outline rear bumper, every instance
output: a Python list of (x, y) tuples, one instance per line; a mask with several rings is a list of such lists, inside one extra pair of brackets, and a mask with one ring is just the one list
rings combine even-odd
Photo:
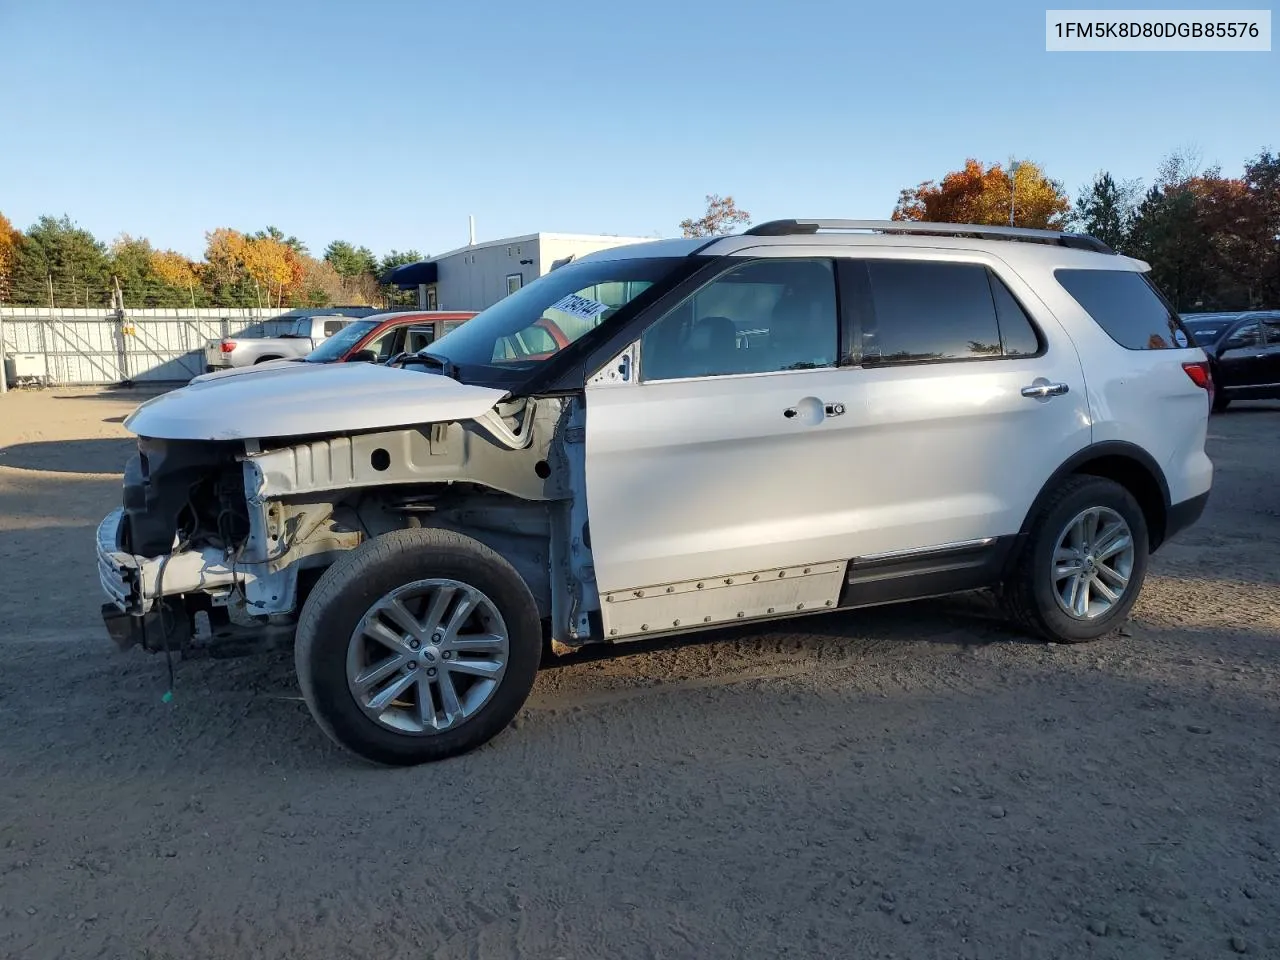
[(1184, 530), (1198, 522), (1204, 512), (1211, 492), (1205, 491), (1204, 493), (1172, 505), (1168, 510), (1162, 543), (1166, 542)]

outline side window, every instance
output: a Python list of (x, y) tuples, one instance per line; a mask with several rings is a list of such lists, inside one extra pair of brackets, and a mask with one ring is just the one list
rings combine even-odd
[(976, 359), (1002, 356), (1004, 349), (997, 313), (996, 287), (1003, 291), (1003, 310), (1009, 330), (1009, 347), (1026, 351), (1029, 336), (1035, 344), (1028, 352), (1037, 353), (1038, 342), (1027, 318), (1008, 290), (981, 265), (897, 260), (867, 260), (875, 321), (863, 324), (863, 364)]
[(417, 353), (434, 341), (434, 329), (430, 327), (419, 327), (408, 330), (405, 347), (405, 351)]
[(750, 262), (719, 275), (649, 327), (641, 339), (641, 381), (650, 381), (835, 367), (838, 355), (838, 329), (834, 271), (830, 260), (765, 259)]
[(443, 327), (443, 333), (448, 334), (461, 325), (466, 321), (458, 320), (454, 320), (452, 321), (445, 321)]
[(1253, 322), (1241, 327), (1231, 334), (1224, 344), (1223, 349), (1228, 350), (1257, 347), (1263, 343), (1263, 337), (1259, 323)]
[(1116, 343), (1130, 350), (1177, 349), (1191, 343), (1178, 317), (1161, 298), (1144, 274), (1131, 271), (1115, 270), (1061, 269), (1055, 271), (1056, 279), (1080, 305)]
[(324, 336), (329, 337), (334, 335), (340, 331), (344, 325), (346, 321), (338, 320), (329, 320), (324, 322), (323, 328)]
[(1266, 338), (1267, 343), (1271, 346), (1280, 346), (1280, 317), (1273, 319), (1263, 319), (1262, 324)]
[(1034, 356), (1040, 352), (1042, 345), (1035, 328), (1023, 309), (1003, 282), (993, 274), (989, 273), (991, 288), (996, 310), (1003, 356), (1008, 357), (1019, 357)]
[(367, 344), (363, 349), (374, 351), (380, 361), (385, 361), (394, 355), (397, 338), (401, 331), (394, 328), (389, 330), (376, 339)]

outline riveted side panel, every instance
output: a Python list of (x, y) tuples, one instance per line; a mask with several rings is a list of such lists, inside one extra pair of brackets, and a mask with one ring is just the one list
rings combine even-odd
[(755, 619), (784, 616), (835, 608), (845, 577), (845, 562), (828, 562), (812, 565), (748, 572), (726, 577), (665, 584), (607, 594), (602, 597), (601, 615), (607, 640), (620, 640), (666, 632), (682, 632), (692, 629)]

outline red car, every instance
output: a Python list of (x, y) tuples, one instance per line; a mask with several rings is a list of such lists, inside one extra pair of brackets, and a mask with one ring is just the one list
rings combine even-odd
[(333, 334), (302, 360), (309, 363), (325, 363), (355, 361), (384, 362), (402, 352), (417, 352), (475, 316), (474, 312), (452, 311), (402, 311), (377, 314), (352, 321)]

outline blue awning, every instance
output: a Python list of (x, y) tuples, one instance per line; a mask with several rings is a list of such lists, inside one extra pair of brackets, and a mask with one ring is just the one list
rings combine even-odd
[(438, 264), (431, 261), (421, 261), (399, 266), (387, 272), (382, 279), (382, 283), (393, 284), (402, 289), (413, 289), (422, 284), (432, 284), (438, 281)]

